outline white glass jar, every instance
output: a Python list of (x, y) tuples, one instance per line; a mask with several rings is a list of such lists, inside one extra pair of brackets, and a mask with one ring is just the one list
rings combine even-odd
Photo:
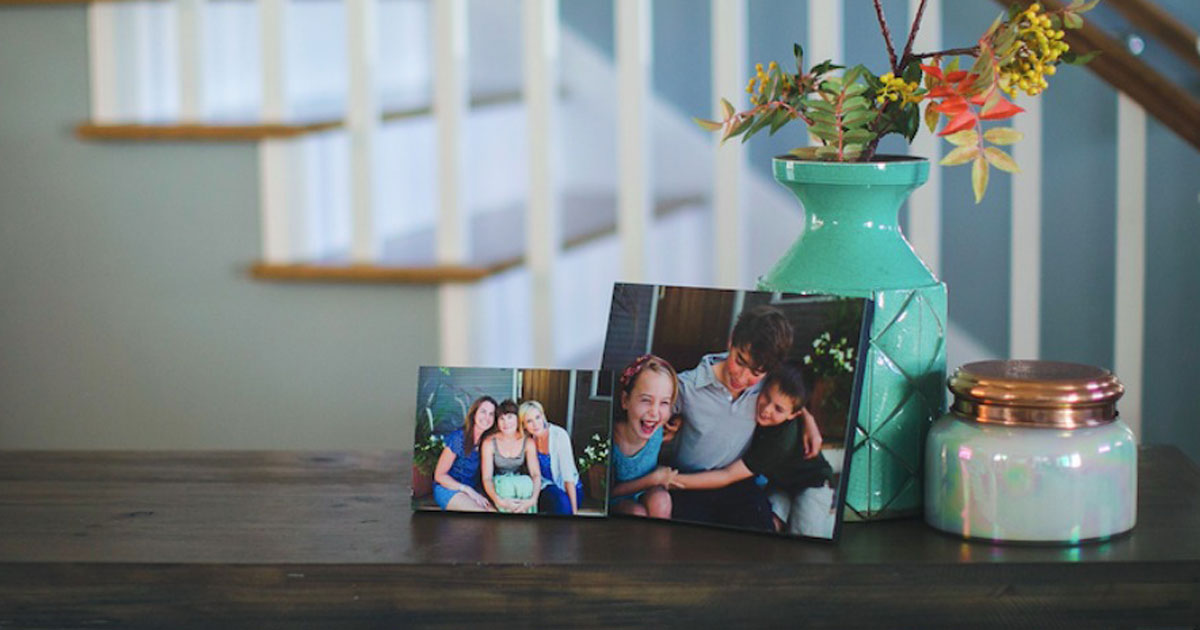
[(961, 366), (947, 382), (955, 400), (949, 412), (931, 427), (925, 450), (925, 518), (930, 526), (969, 539), (1069, 544), (1104, 539), (1131, 530), (1136, 521), (1137, 448), (1131, 429), (1117, 418), (1116, 404), (1124, 388), (1112, 373), (1097, 367), (1058, 362), (1009, 360), (972, 363)]

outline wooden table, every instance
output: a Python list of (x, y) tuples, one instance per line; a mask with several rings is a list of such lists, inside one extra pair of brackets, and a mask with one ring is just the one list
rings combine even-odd
[(408, 456), (397, 453), (206, 452), (0, 452), (0, 627), (124, 628), (460, 627), (476, 624), (547, 628), (582, 626), (997, 628), (1197, 628), (1200, 620), (1200, 471), (1174, 447), (1155, 447), (1142, 450), (1139, 524), (1131, 535), (1102, 544), (1074, 548), (1006, 547), (964, 542), (936, 533), (917, 520), (847, 525), (838, 546), (631, 519), (592, 520), (410, 513), (408, 498)]

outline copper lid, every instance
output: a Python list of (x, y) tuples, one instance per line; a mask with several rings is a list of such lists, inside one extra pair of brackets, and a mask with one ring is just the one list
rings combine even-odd
[(1029, 360), (997, 360), (971, 363), (960, 366), (948, 380), (948, 387), (956, 398), (951, 410), (981, 422), (1069, 429), (1107, 424), (1117, 419), (1116, 401), (1124, 394), (1124, 387), (1110, 371), (1096, 367), (1071, 363)]

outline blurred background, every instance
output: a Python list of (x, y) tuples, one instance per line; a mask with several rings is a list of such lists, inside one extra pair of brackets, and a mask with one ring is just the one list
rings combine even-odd
[[(405, 448), (413, 434), (419, 365), (598, 368), (614, 281), (749, 288), (799, 233), (803, 210), (769, 175), (770, 157), (807, 142), (799, 127), (721, 150), (689, 117), (713, 117), (717, 95), (739, 96), (757, 61), (790, 62), (793, 41), (803, 43), (812, 63), (828, 57), (882, 71), (887, 59), (870, 0), (197, 0), (37, 3), (0, 0), (0, 399), (0, 449)], [(1039, 357), (1112, 367), (1131, 388), (1121, 411), (1146, 442), (1172, 443), (1200, 457), (1199, 394), (1191, 374), (1200, 362), (1200, 336), (1187, 315), (1200, 309), (1200, 191), (1196, 109), (1198, 54), (1170, 46), (1200, 27), (1200, 4), (1187, 0), (1109, 0), (1087, 15), (1125, 56), (1152, 69), (1182, 97), (1164, 100), (1143, 83), (1103, 79), (1094, 68), (1063, 68), (1040, 100), (1022, 99), (1021, 176), (994, 176), (983, 204), (972, 204), (967, 170), (938, 168), (900, 214), (915, 248), (950, 288), (949, 366), (984, 357)], [(970, 46), (1003, 9), (992, 0), (930, 0), (917, 50)], [(884, 0), (883, 6), (900, 47), (918, 0)], [(883, 150), (938, 158), (946, 149), (923, 132), (911, 149), (890, 138)], [(1148, 5), (1166, 12), (1171, 26), (1144, 20)], [(1145, 105), (1169, 101), (1176, 116)]]

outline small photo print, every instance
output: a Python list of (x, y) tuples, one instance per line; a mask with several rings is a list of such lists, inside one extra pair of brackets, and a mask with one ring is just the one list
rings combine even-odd
[(419, 373), (412, 476), (412, 505), (414, 510), (574, 516), (604, 516), (607, 511), (607, 490), (613, 374), (602, 371), (501, 368), (421, 367)]
[(849, 461), (846, 446), (851, 441), (861, 376), (856, 367), (869, 330), (872, 305), (865, 299), (631, 284), (616, 284), (601, 367), (614, 372), (612, 446), (609, 512), (833, 541), (840, 531)]

